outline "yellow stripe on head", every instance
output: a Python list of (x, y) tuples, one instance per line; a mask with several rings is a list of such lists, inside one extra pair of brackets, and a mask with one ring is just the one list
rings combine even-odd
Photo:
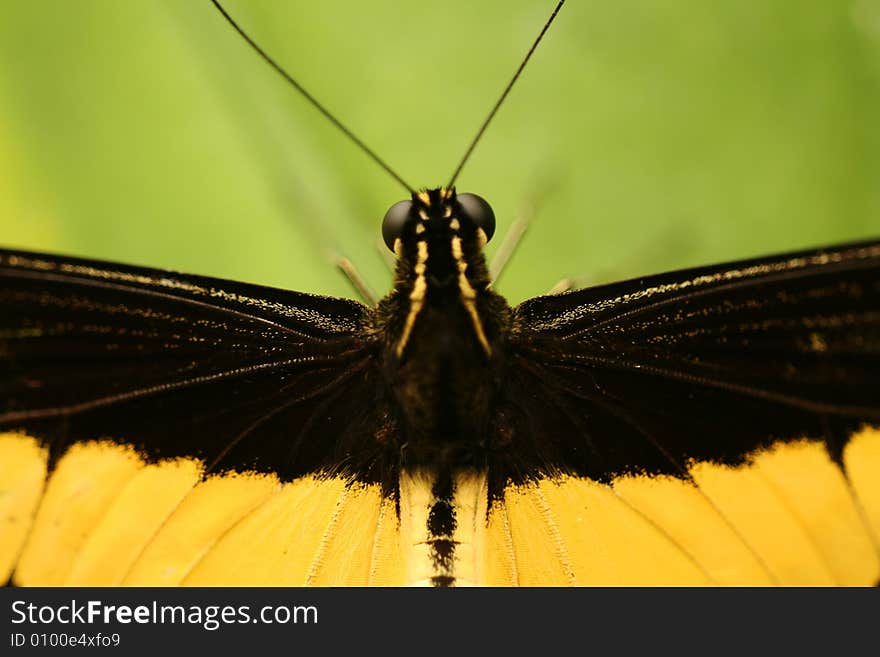
[(396, 348), (397, 357), (401, 357), (411, 334), (415, 321), (423, 306), (427, 287), (425, 278), (426, 264), (428, 257), (428, 244), (424, 241), (419, 241), (417, 259), (414, 269), (416, 276), (409, 296), (410, 302), (410, 309), (406, 319), (402, 333)]
[(470, 317), (478, 340), (487, 356), (491, 355), (491, 348), (486, 337), (482, 322), (477, 311), (475, 302), (476, 298), (476, 292), (470, 283), (466, 276), (467, 264), (464, 260), (460, 237), (454, 236), (451, 241), (452, 254), (457, 263), (458, 273), (458, 281), (462, 302)]

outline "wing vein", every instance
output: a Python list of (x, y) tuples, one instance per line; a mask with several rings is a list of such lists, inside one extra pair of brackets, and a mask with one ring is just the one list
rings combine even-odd
[[(317, 363), (322, 361), (315, 357), (306, 357), (266, 362), (239, 368), (229, 369), (214, 373), (131, 390), (101, 397), (71, 405), (40, 409), (13, 411), (0, 414), (0, 423), (5, 424), (22, 421), (73, 415), (153, 395), (231, 379), (260, 372), (272, 371), (312, 362)], [(335, 359), (327, 358), (322, 363), (334, 363)]]
[(880, 408), (848, 405), (813, 401), (798, 396), (776, 392), (755, 386), (730, 382), (708, 376), (691, 374), (674, 369), (620, 359), (615, 359), (589, 354), (553, 354), (543, 350), (536, 350), (539, 355), (546, 359), (553, 360), (560, 364), (571, 363), (577, 367), (585, 364), (633, 373), (643, 373), (664, 378), (723, 390), (778, 403), (809, 412), (846, 416), (880, 418)]
[[(775, 266), (780, 267), (800, 262), (804, 258), (796, 258), (781, 262), (773, 262), (753, 267), (757, 271), (744, 280), (737, 280), (691, 291), (678, 292), (666, 298), (612, 315), (573, 332), (559, 337), (566, 340), (590, 333), (621, 320), (672, 305), (681, 305), (693, 299), (761, 286), (787, 281), (796, 280), (814, 275), (824, 276), (833, 273), (878, 268), (877, 258), (880, 257), (880, 245), (872, 247), (831, 253), (807, 259), (814, 261), (775, 273), (766, 273), (766, 268)], [(734, 270), (707, 277), (709, 279), (733, 275), (743, 275), (743, 270)], [(836, 257), (841, 259), (836, 262), (827, 262), (826, 258)], [(651, 293), (652, 288), (641, 291), (642, 295)], [(693, 281), (685, 281), (687, 285), (700, 284)], [(714, 281), (707, 280), (703, 285)]]
[(11, 278), (29, 279), (44, 282), (48, 280), (65, 284), (112, 290), (130, 294), (150, 297), (197, 307), (213, 312), (267, 325), (280, 331), (299, 338), (318, 339), (313, 335), (299, 331), (288, 326), (250, 313), (220, 305), (214, 304), (180, 295), (129, 285), (99, 281), (94, 279), (60, 275), (43, 272), (29, 272), (25, 270), (10, 270), (15, 274), (11, 276), (0, 268), (0, 276)]

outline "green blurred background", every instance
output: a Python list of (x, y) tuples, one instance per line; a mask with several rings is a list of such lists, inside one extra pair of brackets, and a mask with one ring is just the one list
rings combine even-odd
[[(460, 191), (479, 192), (494, 205), (502, 232), (521, 208), (534, 204), (536, 221), (499, 287), (513, 302), (543, 292), (562, 277), (585, 274), (593, 282), (880, 235), (880, 3), (875, 0), (570, 0), (457, 184)], [(98, 258), (232, 278), (314, 292), (352, 295), (327, 258), (334, 248), (353, 258), (377, 290), (385, 291), (390, 280), (374, 246), (386, 207), (404, 196), (403, 190), (341, 137), (255, 57), (205, 0), (4, 0), (0, 32), (0, 245)], [(228, 9), (259, 42), (417, 187), (444, 184), (478, 125), (552, 9), (554, 0), (310, 2), (271, 0), (226, 0)]]

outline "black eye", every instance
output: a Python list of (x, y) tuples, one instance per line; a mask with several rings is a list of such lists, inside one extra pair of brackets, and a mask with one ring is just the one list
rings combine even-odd
[(410, 215), (413, 203), (409, 200), (404, 200), (394, 204), (386, 213), (382, 223), (382, 233), (383, 239), (388, 248), (393, 252), (395, 240), (401, 237), (404, 228)]
[(487, 240), (491, 240), (495, 230), (495, 217), (492, 209), (488, 202), (478, 195), (467, 193), (457, 194), (457, 199), (462, 213), (468, 217), (474, 224), (485, 232)]

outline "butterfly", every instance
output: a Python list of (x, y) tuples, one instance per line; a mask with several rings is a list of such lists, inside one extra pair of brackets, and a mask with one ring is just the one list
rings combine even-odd
[(865, 242), (675, 272), (536, 298), (512, 307), (494, 290), (482, 251), (496, 227), (488, 202), (450, 186), (420, 190), (390, 208), (383, 222), (383, 239), (396, 258), (395, 287), (376, 305), (136, 267), (17, 251), (0, 251), (0, 503), (8, 525), (0, 542), (0, 576), (22, 585), (96, 584), (325, 585), (353, 584), (500, 585), (615, 584), (874, 584), (879, 576), (880, 492), (880, 242)]

